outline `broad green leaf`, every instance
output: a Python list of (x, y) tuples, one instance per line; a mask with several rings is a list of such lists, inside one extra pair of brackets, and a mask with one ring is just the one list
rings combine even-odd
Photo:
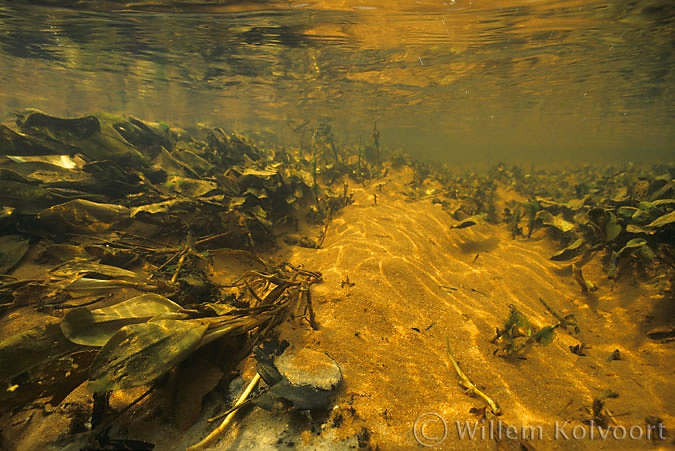
[(659, 207), (675, 206), (675, 198), (669, 198), (665, 199), (660, 199), (650, 202), (651, 205), (655, 207)]
[(6, 235), (1, 237), (0, 238), (0, 274), (6, 274), (14, 268), (23, 258), (29, 248), (29, 240), (19, 235)]
[(612, 198), (612, 202), (618, 203), (623, 202), (630, 199), (629, 192), (628, 194), (628, 189), (625, 187), (618, 187)]
[(233, 197), (230, 199), (229, 208), (230, 211), (235, 210), (242, 207), (245, 203), (246, 202), (246, 198), (245, 197), (237, 196), (238, 197)]
[(616, 212), (617, 216), (624, 220), (630, 220), (632, 219), (634, 214), (639, 211), (636, 207), (626, 206), (622, 206), (618, 208)]
[(621, 233), (622, 229), (621, 224), (618, 224), (617, 219), (614, 213), (609, 212), (609, 220), (605, 227), (605, 239), (608, 243), (612, 241)]
[(128, 208), (120, 205), (102, 203), (98, 203), (83, 199), (76, 199), (61, 204), (55, 205), (38, 213), (38, 218), (43, 225), (48, 226), (52, 226), (56, 224), (60, 226), (66, 225), (76, 231), (85, 233), (90, 232), (103, 232), (129, 218), (130, 212)]
[(616, 215), (611, 211), (607, 209), (599, 207), (595, 207), (587, 212), (587, 218), (593, 225), (600, 238), (606, 243), (613, 241), (622, 231), (622, 227), (617, 221)]
[(268, 198), (267, 191), (263, 188), (258, 188), (248, 187), (242, 194), (242, 196), (246, 197), (247, 195), (250, 197), (255, 199)]
[(578, 255), (584, 242), (584, 238), (579, 238), (573, 242), (569, 245), (556, 253), (550, 257), (550, 260), (561, 261), (568, 260)]
[(242, 172), (240, 177), (248, 177), (261, 178), (263, 179), (273, 177), (278, 175), (278, 171), (264, 170), (260, 170), (251, 168), (247, 168)]
[(49, 148), (28, 136), (20, 134), (4, 125), (0, 125), (0, 155), (26, 156), (49, 155), (57, 153), (55, 150)]
[(554, 340), (555, 334), (555, 330), (558, 325), (547, 325), (537, 332), (533, 337), (535, 341), (544, 346), (549, 345)]
[[(648, 211), (641, 208), (635, 211), (631, 217), (631, 221), (636, 224), (643, 225), (647, 224), (652, 221), (652, 219), (658, 215), (653, 215), (653, 208)], [(646, 203), (641, 201), (640, 205), (641, 207)]]
[(60, 326), (63, 333), (68, 339), (74, 343), (82, 345), (101, 347), (123, 326), (147, 321), (149, 319), (166, 312), (176, 312), (182, 308), (166, 297), (156, 294), (145, 294), (127, 300), (111, 306), (90, 311), (84, 307), (69, 311)]
[(208, 327), (208, 322), (200, 320), (161, 320), (129, 325), (123, 327), (111, 337), (95, 358), (90, 370), (89, 387), (92, 392), (101, 392), (135, 387), (147, 384), (165, 374), (185, 359), (198, 348)]
[(35, 214), (43, 209), (46, 205), (53, 203), (50, 193), (45, 188), (27, 183), (18, 182), (11, 180), (4, 180), (0, 179), (0, 203), (6, 206), (15, 208), (26, 214)]
[(270, 227), (274, 224), (267, 218), (267, 213), (259, 204), (248, 210), (251, 216), (264, 225)]
[(645, 234), (649, 235), (654, 234), (655, 230), (648, 230), (640, 226), (633, 224), (628, 224), (626, 227), (626, 232), (636, 234)]
[(574, 211), (581, 209), (584, 205), (586, 200), (585, 198), (583, 199), (572, 199), (570, 200), (565, 204), (564, 205), (571, 210)]
[(537, 213), (537, 217), (541, 219), (542, 223), (545, 225), (551, 226), (559, 230), (564, 233), (572, 230), (575, 226), (574, 224), (568, 221), (563, 218), (562, 214), (554, 216), (548, 211), (543, 210)]
[(170, 212), (170, 208), (176, 204), (176, 200), (167, 200), (169, 201), (164, 201), (150, 204), (142, 205), (131, 209), (130, 216), (135, 218), (139, 213), (150, 214), (148, 215), (162, 214), (166, 214)]
[(484, 224), (487, 220), (487, 213), (482, 213), (467, 218), (454, 225), (451, 226), (451, 228), (458, 229), (470, 227), (475, 225)]
[(50, 274), (57, 277), (71, 278), (80, 275), (101, 275), (108, 279), (138, 280), (139, 276), (134, 272), (114, 266), (102, 264), (87, 260), (76, 259), (57, 266), (50, 270)]
[(643, 238), (636, 238), (629, 240), (618, 252), (618, 254), (621, 254), (624, 250), (632, 248), (638, 248), (643, 246), (647, 244), (647, 240)]
[(66, 142), (75, 141), (88, 138), (92, 135), (101, 131), (101, 126), (99, 120), (94, 116), (87, 116), (76, 118), (70, 118), (66, 119), (48, 115), (37, 110), (28, 110), (21, 115), (17, 122), (21, 127), (23, 131), (38, 131), (47, 135), (57, 142)]
[(185, 177), (173, 176), (167, 179), (166, 186), (174, 191), (189, 197), (193, 198), (202, 196), (215, 190), (219, 187), (215, 182), (203, 180), (199, 180)]
[(675, 210), (659, 217), (644, 227), (649, 228), (659, 228), (672, 223), (675, 222)]
[(127, 287), (134, 287), (139, 289), (148, 291), (157, 289), (158, 287), (139, 281), (115, 279), (108, 280), (104, 279), (94, 279), (85, 277), (81, 277), (69, 284), (66, 288), (72, 297), (80, 297), (90, 294), (94, 294), (115, 289)]

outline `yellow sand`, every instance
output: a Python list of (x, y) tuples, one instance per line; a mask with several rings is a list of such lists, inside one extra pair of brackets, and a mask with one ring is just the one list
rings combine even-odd
[[(667, 425), (675, 423), (675, 348), (672, 343), (660, 344), (647, 339), (644, 332), (675, 312), (673, 300), (642, 290), (629, 274), (619, 282), (609, 281), (600, 268), (599, 256), (584, 267), (585, 275), (600, 287), (594, 294), (584, 295), (572, 277), (569, 263), (552, 262), (547, 258), (558, 250), (541, 229), (529, 240), (513, 240), (504, 226), (482, 225), (464, 229), (451, 229), (454, 220), (430, 199), (409, 203), (400, 193), (402, 186), (390, 181), (381, 189), (355, 189), (355, 203), (332, 222), (322, 250), (294, 248), (290, 260), (323, 273), (325, 282), (312, 288), (320, 331), (286, 327), (286, 337), (295, 344), (327, 352), (343, 366), (345, 384), (336, 402), (344, 408), (351, 404), (358, 416), (341, 433), (355, 433), (364, 425), (373, 433), (373, 442), (385, 449), (415, 448), (413, 426), (419, 415), (428, 412), (440, 414), (449, 428), (442, 449), (494, 449), (491, 440), (459, 441), (456, 423), (477, 420), (468, 410), (486, 405), (482, 401), (464, 394), (446, 355), (445, 338), (449, 337), (452, 350), (467, 376), (502, 406), (503, 415), (499, 419), (521, 433), (525, 427), (542, 426), (542, 436), (528, 442), (537, 449), (636, 449), (653, 448), (645, 439), (600, 439), (575, 441), (571, 435), (573, 426), (584, 426), (588, 438), (590, 431), (581, 421), (594, 398), (608, 388), (621, 395), (605, 402), (625, 431), (646, 436), (645, 416), (656, 415)], [(527, 360), (512, 362), (493, 355), (495, 328), (503, 325), (511, 303), (539, 327), (557, 322), (539, 302), (539, 296), (561, 314), (575, 314), (581, 332), (576, 336), (558, 329), (554, 342), (546, 347), (535, 346), (527, 354)], [(589, 347), (584, 358), (571, 353), (568, 347), (583, 342)], [(428, 424), (427, 437), (439, 437), (439, 421)], [(621, 350), (621, 361), (606, 360), (615, 348)], [(340, 286), (348, 278), (354, 287)], [(554, 439), (558, 421), (559, 440)]]

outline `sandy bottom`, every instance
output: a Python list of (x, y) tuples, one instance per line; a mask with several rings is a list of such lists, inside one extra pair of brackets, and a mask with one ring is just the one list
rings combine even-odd
[[(279, 410), (268, 412), (256, 407), (241, 413), (235, 426), (215, 445), (215, 449), (348, 449), (362, 446), (389, 450), (421, 448), (423, 444), (437, 444), (439, 449), (643, 449), (672, 448), (675, 435), (675, 343), (649, 340), (647, 330), (674, 322), (675, 302), (671, 292), (665, 296), (627, 274), (618, 281), (607, 280), (597, 256), (584, 267), (584, 274), (600, 287), (592, 294), (583, 294), (571, 275), (570, 264), (547, 259), (559, 248), (539, 229), (530, 240), (513, 240), (504, 226), (483, 225), (453, 230), (450, 215), (430, 199), (410, 202), (401, 193), (402, 185), (390, 180), (379, 191), (374, 187), (354, 187), (354, 203), (332, 220), (322, 249), (284, 248), (274, 255), (323, 273), (323, 282), (311, 288), (319, 330), (314, 330), (298, 319), (281, 326), (281, 336), (297, 347), (307, 347), (330, 354), (342, 368), (344, 379), (331, 412), (313, 417)], [(539, 327), (557, 322), (539, 301), (540, 297), (562, 315), (574, 314), (580, 331), (558, 330), (551, 345), (531, 347), (524, 359), (509, 360), (493, 355), (495, 330), (504, 324), (512, 304)], [(156, 449), (182, 449), (200, 439), (212, 426), (201, 421), (187, 431), (178, 431), (156, 415), (144, 414), (137, 408), (128, 428), (129, 437), (156, 443)], [(6, 448), (29, 449), (62, 435), (65, 404), (48, 416), (32, 410), (32, 419), (23, 421), (19, 415), (3, 421)], [(486, 406), (481, 399), (469, 396), (460, 386), (446, 352), (446, 336), (453, 353), (467, 376), (501, 406), (502, 414), (494, 423), (479, 423), (473, 440), (459, 432), (475, 428), (478, 417), (469, 411)], [(586, 425), (593, 400), (609, 389), (620, 396), (605, 400), (616, 421), (608, 431)], [(666, 427), (665, 440), (656, 440), (659, 431), (647, 428), (645, 417), (658, 416)], [(585, 356), (574, 355), (569, 347), (585, 342)], [(622, 360), (607, 360), (618, 348)], [(245, 379), (251, 376), (250, 364), (242, 371)], [(502, 441), (497, 420), (501, 421)], [(84, 395), (76, 391), (71, 398)]]

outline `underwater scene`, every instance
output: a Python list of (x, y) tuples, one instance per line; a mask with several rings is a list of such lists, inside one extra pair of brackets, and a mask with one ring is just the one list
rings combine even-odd
[(0, 450), (409, 450), (675, 450), (675, 5), (671, 0), (446, 0), (194, 0), (37, 0), (0, 3)]

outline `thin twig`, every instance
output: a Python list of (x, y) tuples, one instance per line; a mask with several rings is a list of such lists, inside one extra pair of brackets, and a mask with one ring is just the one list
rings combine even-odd
[[(195, 451), (203, 449), (210, 445), (227, 427), (237, 413), (237, 410), (232, 410), (225, 418), (222, 423), (201, 441), (187, 448), (187, 451)], [(252, 380), (232, 408), (235, 408), (243, 404), (260, 380), (260, 376), (257, 372), (255, 376)]]
[(176, 266), (175, 272), (170, 280), (170, 284), (174, 284), (176, 281), (179, 273), (182, 268), (184, 262), (187, 255), (188, 255), (188, 251), (186, 248), (181, 254), (181, 255)]
[(454, 368), (460, 379), (460, 386), (467, 390), (472, 394), (480, 397), (487, 402), (493, 415), (497, 416), (501, 414), (501, 410), (497, 403), (493, 401), (490, 397), (480, 390), (464, 373), (460, 368), (450, 349), (449, 339), (447, 336), (446, 339), (447, 353)]
[(306, 303), (305, 306), (305, 316), (313, 330), (319, 330), (319, 326), (316, 320), (312, 302), (311, 297), (311, 292), (308, 285), (302, 285), (300, 291), (301, 289), (300, 293), (305, 292)]

